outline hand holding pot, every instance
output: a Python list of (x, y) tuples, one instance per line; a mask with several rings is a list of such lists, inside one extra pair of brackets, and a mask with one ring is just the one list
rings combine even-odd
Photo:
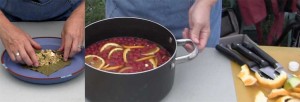
[[(217, 1), (215, 0), (197, 0), (199, 1), (195, 1), (195, 2), (192, 6), (189, 11), (189, 25), (190, 29), (186, 28), (183, 31), (183, 38), (185, 38), (192, 39), (199, 49), (202, 50), (204, 49), (207, 43), (207, 41), (210, 35), (210, 13), (212, 5)], [(192, 49), (191, 45), (186, 45), (186, 47), (190, 50)]]

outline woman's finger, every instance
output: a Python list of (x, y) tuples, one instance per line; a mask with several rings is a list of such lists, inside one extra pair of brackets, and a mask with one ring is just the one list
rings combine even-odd
[(17, 60), (14, 53), (9, 49), (6, 49), (6, 50), (12, 61), (17, 62)]
[(64, 48), (64, 54), (63, 58), (64, 56), (64, 61), (67, 61), (72, 47), (72, 42), (73, 42), (71, 37), (67, 36), (65, 36), (64, 45), (65, 45)]
[(60, 48), (57, 50), (62, 51), (64, 50), (65, 42), (65, 34), (62, 34), (62, 39)]
[(72, 57), (77, 53), (77, 51), (78, 53), (81, 48), (81, 46), (78, 40), (79, 39), (73, 39), (72, 46), (69, 57)]
[(35, 67), (38, 67), (39, 65), (38, 59), (34, 50), (31, 46), (30, 44), (26, 44), (25, 47), (25, 49), (30, 58), (32, 62)]
[(19, 52), (22, 59), (28, 66), (32, 66), (33, 64), (33, 63), (25, 50), (25, 48), (24, 47), (20, 47)]

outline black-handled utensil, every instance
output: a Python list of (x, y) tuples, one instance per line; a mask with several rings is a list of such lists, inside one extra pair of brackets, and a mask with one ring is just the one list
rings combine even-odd
[(252, 67), (256, 66), (256, 63), (249, 61), (247, 61), (245, 60), (236, 53), (231, 50), (227, 48), (223, 45), (220, 45), (220, 44), (216, 46), (216, 50), (217, 50), (221, 53), (226, 56), (230, 59), (236, 62), (240, 65), (242, 65), (240, 66), (246, 65), (251, 68)]
[(246, 48), (250, 50), (256, 54), (257, 55), (264, 59), (266, 60), (264, 61), (267, 61), (271, 66), (275, 68), (280, 67), (277, 65), (280, 65), (277, 61), (261, 49), (257, 46), (251, 43), (247, 42), (243, 42), (242, 45)]
[(242, 55), (255, 62), (259, 65), (261, 66), (259, 67), (264, 67), (269, 66), (268, 62), (267, 62), (263, 59), (258, 56), (254, 53), (241, 45), (242, 44), (236, 43), (232, 43), (231, 45), (232, 49), (236, 50), (237, 51), (242, 54)]
[[(246, 42), (242, 45), (249, 47), (253, 47), (250, 49), (254, 51), (258, 51), (259, 52), (255, 52), (260, 56), (264, 56), (264, 60), (265, 58), (267, 62), (268, 61), (272, 66), (272, 69), (269, 68), (271, 67), (260, 68), (259, 70), (263, 72), (266, 72), (271, 73), (271, 72), (278, 75), (282, 71), (286, 72), (289, 78), (293, 77), (291, 76), (293, 75), (285, 71), (282, 65), (280, 64), (268, 54), (264, 51), (255, 45), (254, 44), (246, 43)], [(274, 69), (276, 70), (273, 70)]]

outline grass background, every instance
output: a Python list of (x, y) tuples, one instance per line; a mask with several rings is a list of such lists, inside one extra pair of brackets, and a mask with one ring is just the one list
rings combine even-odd
[(105, 18), (105, 0), (86, 0), (86, 10), (85, 8), (86, 13), (85, 24), (87, 25), (91, 23)]

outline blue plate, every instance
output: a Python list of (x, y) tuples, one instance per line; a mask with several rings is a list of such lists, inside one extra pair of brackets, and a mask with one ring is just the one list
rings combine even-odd
[[(64, 82), (74, 78), (81, 74), (83, 71), (84, 73), (84, 50), (74, 56), (71, 60), (71, 64), (61, 69), (54, 73), (49, 76), (47, 76), (38, 72), (23, 68), (20, 64), (14, 63), (10, 58), (8, 54), (5, 49), (2, 55), (1, 60), (2, 64), (7, 71), (12, 75), (17, 78), (24, 81), (37, 84), (52, 84)], [(51, 37), (40, 37), (38, 38), (32, 38), (43, 47), (41, 48), (44, 49), (48, 49), (57, 50), (60, 46), (61, 42), (61, 38)]]

